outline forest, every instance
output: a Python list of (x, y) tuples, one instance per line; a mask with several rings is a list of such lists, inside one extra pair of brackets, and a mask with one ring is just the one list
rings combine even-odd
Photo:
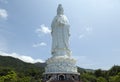
[[(36, 64), (27, 63), (15, 58), (6, 56), (0, 56), (0, 82), (41, 82), (43, 71), (44, 73), (44, 67), (47, 65), (44, 63), (34, 63)], [(115, 65), (108, 70), (96, 69), (98, 70), (86, 69), (78, 67), (78, 71), (81, 75), (80, 76), (81, 81), (84, 82), (120, 82), (120, 66), (116, 65)]]

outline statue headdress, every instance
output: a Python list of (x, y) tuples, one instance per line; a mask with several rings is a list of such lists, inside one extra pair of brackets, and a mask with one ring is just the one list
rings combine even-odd
[(57, 15), (63, 15), (64, 14), (64, 10), (61, 4), (60, 3), (57, 9)]

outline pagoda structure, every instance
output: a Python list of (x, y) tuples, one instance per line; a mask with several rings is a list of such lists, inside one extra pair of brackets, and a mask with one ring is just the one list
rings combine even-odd
[(43, 82), (80, 82), (80, 75), (77, 71), (76, 61), (75, 59), (71, 57), (71, 53), (72, 54), (69, 46), (69, 42), (70, 32), (69, 33), (70, 26), (69, 22), (67, 18), (64, 14), (64, 10), (61, 4), (59, 4), (57, 10), (57, 14), (54, 18), (51, 25), (51, 30), (52, 42), (51, 55), (53, 56), (46, 61), (47, 66), (45, 68), (45, 73), (42, 75), (44, 75)]

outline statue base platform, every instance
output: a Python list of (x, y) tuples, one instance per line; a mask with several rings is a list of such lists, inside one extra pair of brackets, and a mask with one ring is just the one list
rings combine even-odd
[(78, 74), (73, 74), (59, 73), (55, 73), (51, 74), (44, 74), (44, 78), (43, 78), (42, 82), (80, 82), (80, 75)]

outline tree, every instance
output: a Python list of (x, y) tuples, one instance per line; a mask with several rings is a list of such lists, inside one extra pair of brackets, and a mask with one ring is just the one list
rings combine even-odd
[(96, 77), (91, 73), (85, 73), (81, 75), (81, 78), (83, 82), (97, 82)]
[(31, 78), (28, 76), (24, 77), (26, 76), (19, 78), (18, 78), (17, 82), (31, 82)]
[(119, 75), (114, 76), (110, 76), (109, 82), (120, 82), (120, 73), (117, 74)]
[(106, 79), (102, 77), (98, 77), (97, 80), (97, 82), (107, 82), (107, 80)]
[[(15, 72), (11, 70), (7, 73), (5, 74), (7, 75), (2, 75), (0, 78), (0, 82), (16, 82), (17, 80), (17, 76)], [(4, 71), (3, 73), (5, 73)]]
[(108, 72), (109, 76), (113, 76), (117, 75), (120, 71), (120, 66), (113, 66)]
[(95, 74), (96, 77), (99, 77), (103, 75), (102, 72), (102, 71), (103, 70), (100, 69), (96, 70), (94, 74)]

